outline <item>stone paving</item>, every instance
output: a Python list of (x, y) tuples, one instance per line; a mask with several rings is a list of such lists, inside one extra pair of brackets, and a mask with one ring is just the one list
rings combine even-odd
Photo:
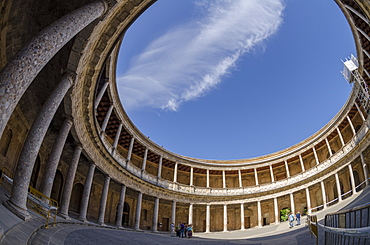
[[(37, 245), (50, 244), (60, 244), (73, 245), (86, 244), (90, 245), (111, 244), (127, 244), (131, 245), (142, 244), (215, 244), (235, 244), (264, 245), (277, 245), (281, 244), (288, 245), (298, 244), (307, 245), (312, 245), (316, 244), (316, 238), (311, 235), (305, 225), (305, 216), (301, 221), (302, 225), (288, 229), (288, 222), (283, 222), (277, 225), (270, 225), (259, 228), (253, 228), (242, 231), (219, 232), (207, 233), (195, 233), (193, 238), (184, 238), (172, 237), (167, 233), (156, 233), (145, 231), (140, 232), (129, 229), (122, 230), (112, 226), (100, 226), (93, 222), (84, 223), (75, 219), (67, 220), (58, 217), (56, 226), (44, 229), (45, 219), (38, 216), (31, 212), (31, 214), (34, 218), (28, 221), (23, 221), (13, 214), (2, 205), (0, 205), (0, 227), (4, 234), (0, 233), (0, 244), (8, 244), (12, 245), (25, 244)], [(335, 212), (341, 209), (346, 209), (365, 204), (370, 202), (370, 187), (351, 197), (344, 200), (339, 204), (331, 206), (324, 210), (315, 213), (320, 221), (326, 213)], [(0, 188), (0, 201), (4, 201), (8, 198), (5, 194), (1, 186)], [(319, 244), (324, 244), (324, 234), (319, 232)]]

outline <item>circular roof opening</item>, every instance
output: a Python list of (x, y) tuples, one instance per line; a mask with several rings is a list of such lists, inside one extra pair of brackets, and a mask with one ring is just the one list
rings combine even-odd
[(303, 140), (324, 126), (340, 109), (347, 99), (351, 89), (340, 73), (343, 66), (341, 60), (356, 51), (348, 23), (336, 3), (316, 0), (310, 2), (294, 1), (179, 1), (163, 0), (157, 2), (139, 17), (127, 32), (122, 43), (117, 66), (117, 85), (122, 104), (130, 118), (141, 131), (156, 143), (173, 152), (185, 156), (207, 159), (239, 159), (264, 155), (289, 147)]

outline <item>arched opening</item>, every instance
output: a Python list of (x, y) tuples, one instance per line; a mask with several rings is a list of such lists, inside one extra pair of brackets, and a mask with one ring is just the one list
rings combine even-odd
[(36, 188), (36, 186), (38, 178), (40, 167), (40, 159), (39, 155), (38, 155), (35, 162), (31, 177), (30, 184), (31, 187)]
[(356, 191), (360, 191), (361, 190), (366, 186), (365, 183), (361, 185), (360, 186), (361, 181), (359, 175), (360, 174), (356, 171), (353, 171), (354, 180), (356, 189)]
[(130, 207), (128, 203), (126, 202), (124, 202), (123, 214), (122, 221), (122, 226), (128, 227), (129, 225), (129, 221)]
[(78, 183), (74, 185), (71, 196), (70, 205), (69, 210), (72, 212), (78, 213), (80, 209), (81, 201), (83, 190), (83, 185), (80, 183)]
[(51, 195), (50, 197), (55, 200), (59, 203), (60, 201), (63, 185), (63, 176), (61, 172), (62, 171), (57, 170), (54, 180), (53, 186), (52, 188)]
[(315, 210), (313, 211), (318, 211), (322, 209), (323, 209), (323, 194), (321, 188), (319, 189), (315, 192), (316, 206), (317, 207), (319, 207)]

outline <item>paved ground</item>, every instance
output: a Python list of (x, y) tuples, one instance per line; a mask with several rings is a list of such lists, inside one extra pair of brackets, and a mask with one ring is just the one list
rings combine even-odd
[[(67, 221), (59, 217), (57, 227), (44, 228), (45, 219), (39, 217), (33, 213), (34, 218), (29, 221), (24, 222), (15, 216), (2, 205), (0, 205), (0, 244), (8, 244), (12, 245), (25, 244), (37, 245), (52, 244), (81, 245), (83, 244), (94, 245), (104, 244), (109, 245), (127, 244), (131, 245), (144, 244), (192, 244), (196, 245), (205, 244), (235, 244), (264, 245), (277, 245), (281, 244), (288, 245), (298, 244), (307, 245), (312, 245), (316, 244), (316, 238), (309, 234), (308, 228), (305, 225), (305, 216), (302, 220), (302, 225), (289, 229), (287, 221), (276, 225), (271, 225), (260, 228), (253, 228), (243, 231), (239, 231), (208, 233), (195, 233), (193, 239), (172, 237), (167, 233), (138, 232), (131, 230), (120, 230), (111, 226), (102, 227), (94, 223), (89, 223), (85, 224), (74, 219)], [(322, 219), (326, 213), (335, 212), (341, 209), (346, 209), (365, 204), (370, 202), (370, 186), (356, 195), (346, 199), (339, 204), (334, 205), (324, 210), (315, 213), (318, 217), (318, 219)], [(0, 186), (0, 201), (8, 200), (4, 190)], [(323, 244), (324, 240), (323, 234), (319, 232), (319, 244)]]
[(284, 244), (288, 245), (299, 244), (315, 244), (315, 239), (311, 237), (308, 233), (307, 227), (293, 228), (287, 233), (283, 233), (276, 235), (267, 236), (262, 238), (222, 239), (212, 239), (201, 236), (196, 236), (190, 239), (186, 238), (171, 237), (169, 234), (158, 234), (142, 232), (124, 231), (115, 230), (103, 228), (87, 227), (79, 225), (68, 225), (58, 225), (58, 229), (53, 229), (53, 228), (39, 232), (32, 238), (30, 244), (54, 244), (77, 245), (87, 244), (91, 245), (110, 244), (114, 245), (123, 244), (137, 245), (146, 244), (160, 245), (167, 244), (192, 244), (196, 245), (207, 244), (251, 244), (255, 245), (260, 244)]

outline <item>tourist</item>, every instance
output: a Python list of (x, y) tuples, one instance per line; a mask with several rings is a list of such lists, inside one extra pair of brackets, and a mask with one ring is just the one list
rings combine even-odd
[(296, 224), (297, 226), (300, 225), (300, 218), (301, 216), (299, 210), (298, 213), (296, 215)]
[(175, 227), (174, 223), (171, 223), (170, 227), (171, 237), (174, 237), (175, 235)]
[(189, 224), (188, 228), (187, 231), (188, 229), (187, 235), (188, 233), (188, 238), (192, 238), (193, 230), (193, 228), (191, 224)]
[(289, 228), (291, 228), (295, 225), (293, 225), (294, 219), (294, 214), (292, 213), (291, 212), (288, 218), (289, 220)]
[(180, 237), (183, 238), (184, 238), (185, 227), (184, 223), (181, 223), (180, 226)]
[(180, 223), (176, 226), (175, 230), (176, 232), (176, 236), (179, 237), (180, 237), (180, 227), (181, 229)]

